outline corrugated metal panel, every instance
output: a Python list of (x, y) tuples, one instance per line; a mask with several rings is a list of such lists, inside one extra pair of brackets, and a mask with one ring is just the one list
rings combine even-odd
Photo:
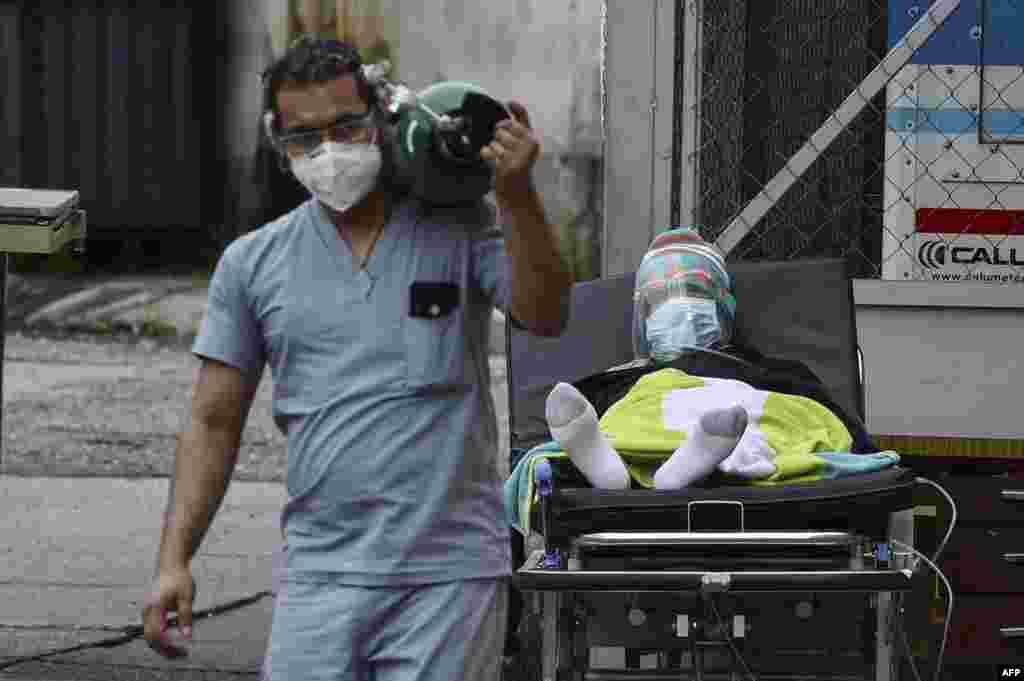
[[(20, 137), (21, 121), (21, 110), (18, 97), (2, 96), (0, 102), (0, 146), (3, 150), (3, 161), (0, 165), (0, 185), (17, 185), (22, 173), (22, 157)], [(21, 58), (21, 31), (20, 12), (16, 5), (8, 3), (0, 3), (0, 54), (4, 55), (0, 63), (0, 81), (8, 92), (19, 92), (21, 88), (22, 73)]]
[(90, 233), (108, 228), (134, 230), (205, 229), (203, 207), (204, 161), (218, 156), (217, 150), (201, 144), (204, 118), (196, 115), (201, 104), (212, 115), (216, 101), (201, 102), (202, 91), (196, 88), (208, 78), (194, 53), (198, 35), (206, 35), (197, 5), (186, 0), (138, 2), (117, 1), (82, 3), (42, 0), (32, 3), (4, 3), (0, 16), (3, 37), (20, 36), (14, 49), (4, 51), (9, 70), (17, 69), (21, 77), (12, 90), (19, 95), (3, 99), (21, 103), (18, 112), (4, 104), (3, 127), (22, 163), (14, 171), (4, 169), (6, 184), (44, 188), (75, 188), (81, 190), (83, 206), (89, 211)]

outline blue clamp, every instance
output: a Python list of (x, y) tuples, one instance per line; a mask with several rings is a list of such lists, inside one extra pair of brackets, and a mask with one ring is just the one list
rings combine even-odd
[(876, 546), (876, 558), (880, 561), (887, 562), (891, 559), (890, 552), (890, 547), (888, 543), (881, 543)]
[(541, 567), (544, 569), (561, 569), (561, 554), (557, 551), (546, 551), (541, 562)]
[(534, 469), (535, 481), (538, 487), (539, 494), (546, 497), (551, 495), (553, 491), (553, 475), (550, 463), (546, 460), (539, 461)]
[[(544, 527), (543, 534), (547, 536), (547, 508), (545, 499), (551, 496), (553, 492), (553, 473), (550, 463), (546, 460), (540, 460), (534, 468), (535, 481), (539, 493), (542, 498), (542, 506), (545, 510), (543, 522)], [(546, 550), (541, 561), (541, 568), (546, 569), (561, 569), (561, 554), (555, 550)]]

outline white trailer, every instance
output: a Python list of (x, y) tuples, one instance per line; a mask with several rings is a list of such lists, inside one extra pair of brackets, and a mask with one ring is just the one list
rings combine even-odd
[[(882, 279), (950, 283), (1024, 284), (1024, 66), (1024, 46), (1019, 39), (1024, 23), (1024, 6), (1014, 0), (962, 0), (959, 7), (888, 85), (887, 94), (886, 167), (883, 261)], [(920, 15), (927, 3), (916, 0), (889, 0), (889, 41), (898, 40)]]

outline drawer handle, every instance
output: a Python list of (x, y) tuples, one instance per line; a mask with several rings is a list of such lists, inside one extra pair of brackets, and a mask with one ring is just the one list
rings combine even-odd
[(1017, 626), (1015, 627), (1001, 627), (1000, 632), (1003, 638), (1012, 639), (1024, 639), (1024, 626)]
[(1011, 501), (1024, 502), (1024, 490), (1001, 490), (1001, 498), (1005, 501)]
[(1005, 553), (1004, 558), (1005, 562), (1012, 564), (1024, 564), (1024, 553)]

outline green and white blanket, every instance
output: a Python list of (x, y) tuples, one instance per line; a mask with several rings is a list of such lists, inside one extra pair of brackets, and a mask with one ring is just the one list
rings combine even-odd
[[(610, 408), (600, 419), (600, 427), (623, 460), (633, 480), (641, 487), (654, 488), (653, 473), (686, 440), (687, 432), (705, 411), (740, 404), (748, 411), (749, 424), (734, 451), (717, 467), (731, 484), (781, 485), (837, 478), (883, 470), (900, 462), (897, 453), (849, 454), (852, 438), (840, 419), (824, 406), (809, 398), (759, 390), (739, 381), (697, 377), (669, 367), (641, 377), (626, 396)], [(521, 459), (505, 486), (505, 504), (510, 523), (522, 532), (529, 532), (529, 510), (534, 498), (534, 472), (538, 462), (549, 460), (557, 478), (572, 477), (573, 464), (557, 443), (551, 442), (536, 447)]]

